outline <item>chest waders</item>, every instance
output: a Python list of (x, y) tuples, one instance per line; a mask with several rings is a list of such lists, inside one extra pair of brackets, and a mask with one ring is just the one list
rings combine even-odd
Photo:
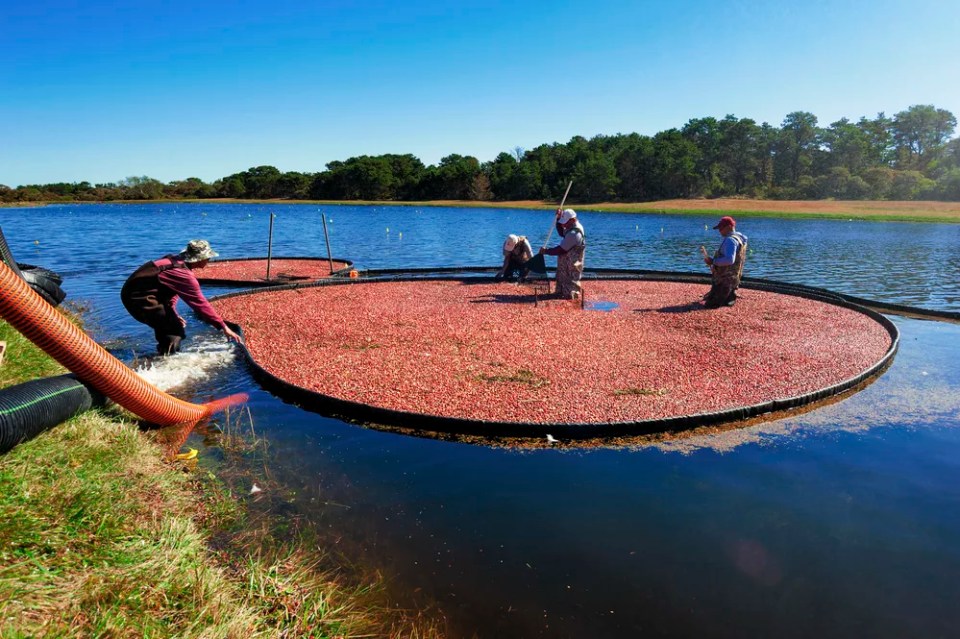
[[(712, 286), (705, 299), (706, 307), (714, 308), (724, 305), (733, 305), (736, 299), (736, 291), (739, 287), (745, 258), (746, 244), (741, 237), (731, 236), (738, 245), (733, 263), (729, 265), (712, 265), (712, 271), (713, 281)], [(719, 248), (714, 255), (714, 259), (720, 258), (721, 253)]]
[(159, 274), (170, 269), (182, 266), (184, 263), (173, 256), (167, 256), (158, 260), (147, 262), (137, 269), (126, 281), (121, 291), (121, 299), (125, 307), (134, 319), (153, 328), (157, 342), (157, 352), (162, 355), (177, 352), (185, 335), (184, 327), (171, 304), (175, 292), (162, 284), (159, 280)]
[(556, 291), (559, 296), (566, 299), (571, 299), (575, 296), (582, 297), (581, 279), (584, 267), (585, 247), (585, 233), (580, 229), (575, 227), (567, 233), (577, 232), (580, 236), (580, 243), (572, 248), (565, 254), (558, 256), (556, 282)]

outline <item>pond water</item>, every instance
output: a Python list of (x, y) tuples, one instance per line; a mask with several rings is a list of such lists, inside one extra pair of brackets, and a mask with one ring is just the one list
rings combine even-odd
[[(653, 447), (512, 449), (416, 438), (365, 428), (297, 409), (262, 391), (228, 349), (218, 349), (215, 363), (190, 383), (198, 397), (246, 391), (257, 433), (269, 439), (274, 478), (291, 490), (290, 516), (302, 517), (357, 563), (382, 570), (399, 602), (438, 603), (456, 636), (503, 637), (851, 637), (954, 637), (960, 620), (960, 542), (960, 325), (893, 317), (902, 334), (901, 349), (888, 372), (857, 394), (810, 412), (713, 436), (686, 438)], [(269, 212), (275, 212), (274, 256), (324, 256), (325, 243), (317, 205), (62, 205), (40, 209), (0, 209), (0, 225), (17, 260), (61, 272), (69, 299), (89, 302), (96, 336), (123, 360), (152, 349), (151, 332), (128, 317), (117, 299), (124, 278), (145, 260), (178, 250), (192, 237), (208, 238), (223, 258), (266, 256)], [(822, 287), (876, 300), (942, 310), (960, 311), (960, 225), (743, 219), (738, 226), (751, 240), (747, 274)], [(325, 206), (334, 257), (352, 259), (358, 268), (496, 266), (506, 233), (528, 234), (536, 247), (543, 243), (553, 216), (544, 211)], [(703, 271), (698, 246), (717, 247), (714, 217), (585, 213), (581, 216), (588, 236), (587, 267)], [(188, 330), (195, 348), (219, 339), (194, 320)]]

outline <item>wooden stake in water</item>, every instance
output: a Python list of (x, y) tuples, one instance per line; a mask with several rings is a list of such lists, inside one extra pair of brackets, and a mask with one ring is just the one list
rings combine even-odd
[(327, 250), (330, 269), (331, 275), (334, 270), (329, 238), (326, 224), (325, 215), (321, 211), (321, 219), (323, 223), (323, 227)]
[(272, 241), (273, 229), (275, 214), (271, 213), (270, 214), (267, 257), (266, 280), (268, 281), (270, 280), (270, 276), (272, 253)]

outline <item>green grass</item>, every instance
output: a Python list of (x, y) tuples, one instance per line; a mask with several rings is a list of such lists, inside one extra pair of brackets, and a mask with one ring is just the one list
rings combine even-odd
[(0, 341), (6, 341), (6, 349), (3, 362), (0, 366), (0, 388), (40, 377), (62, 374), (67, 371), (59, 364), (3, 320), (0, 320)]
[[(308, 531), (292, 529), (289, 521), (266, 512), (251, 513), (246, 493), (231, 489), (228, 476), (243, 469), (218, 468), (212, 461), (173, 462), (164, 441), (182, 442), (183, 437), (139, 429), (140, 425), (109, 411), (87, 411), (0, 456), (0, 638), (135, 638), (418, 637), (430, 638), (443, 636), (435, 622), (385, 605), (380, 580), (349, 575)], [(0, 338), (13, 345), (2, 366), (3, 386), (64, 371), (4, 323), (0, 322)], [(251, 444), (237, 426), (224, 440), (226, 457), (248, 458), (263, 446), (254, 433)]]

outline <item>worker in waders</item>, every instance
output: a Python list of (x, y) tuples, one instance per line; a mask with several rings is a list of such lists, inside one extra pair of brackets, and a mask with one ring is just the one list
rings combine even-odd
[(562, 240), (558, 245), (548, 249), (543, 247), (539, 250), (541, 254), (557, 256), (556, 285), (556, 294), (560, 297), (566, 299), (577, 299), (582, 296), (581, 279), (584, 266), (585, 246), (585, 237), (583, 228), (577, 219), (576, 212), (572, 209), (557, 210), (556, 228)]
[(168, 255), (160, 259), (146, 262), (129, 277), (122, 288), (121, 299), (125, 307), (135, 320), (154, 328), (158, 354), (165, 355), (179, 351), (181, 340), (185, 338), (186, 320), (177, 313), (177, 303), (180, 298), (199, 315), (200, 319), (222, 331), (228, 339), (241, 342), (240, 336), (230, 329), (202, 293), (199, 282), (192, 271), (204, 268), (211, 258), (218, 255), (206, 240), (191, 240), (183, 251), (176, 255)]
[(733, 306), (737, 298), (736, 292), (740, 285), (747, 244), (747, 237), (741, 233), (735, 230), (736, 223), (733, 217), (724, 216), (714, 228), (722, 235), (723, 241), (713, 257), (704, 254), (704, 262), (711, 267), (712, 277), (712, 287), (705, 297), (705, 304), (707, 308), (717, 308), (721, 306)]

